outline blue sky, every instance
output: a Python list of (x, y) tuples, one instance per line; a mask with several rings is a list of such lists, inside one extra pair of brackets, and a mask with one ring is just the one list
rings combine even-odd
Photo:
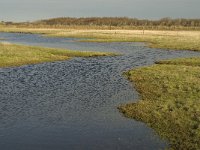
[(155, 19), (166, 17), (177, 18), (200, 18), (200, 0), (0, 0), (0, 20), (9, 21), (28, 21), (37, 20), (45, 18), (62, 17), (77, 17), (106, 16), (122, 16), (138, 18)]

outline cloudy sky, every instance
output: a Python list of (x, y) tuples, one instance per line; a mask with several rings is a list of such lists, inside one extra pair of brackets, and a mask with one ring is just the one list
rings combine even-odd
[(9, 21), (29, 21), (41, 19), (45, 18), (62, 17), (66, 16), (71, 17), (81, 17), (102, 16), (122, 16), (131, 17), (152, 19), (156, 19), (164, 17), (181, 18), (200, 18), (200, 0), (0, 0), (0, 20)]

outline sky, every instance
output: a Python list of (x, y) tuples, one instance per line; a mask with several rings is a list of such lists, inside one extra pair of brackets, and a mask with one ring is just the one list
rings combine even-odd
[(127, 17), (143, 19), (159, 19), (164, 17), (179, 18), (200, 18), (200, 0), (0, 0), (0, 21), (31, 21), (50, 18), (61, 17), (103, 17), (107, 16), (114, 17)]

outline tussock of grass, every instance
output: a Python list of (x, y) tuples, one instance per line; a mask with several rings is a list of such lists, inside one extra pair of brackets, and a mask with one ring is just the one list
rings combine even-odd
[(45, 62), (58, 61), (70, 59), (72, 57), (86, 57), (103, 56), (107, 56), (116, 55), (112, 53), (96, 52), (84, 52), (68, 50), (61, 49), (49, 48), (38, 47), (28, 46), (16, 45), (5, 42), (1, 43), (0, 44), (0, 67), (4, 67), (17, 66), (28, 64), (33, 64)]
[(163, 61), (159, 62), (163, 64), (160, 64), (129, 71), (126, 74), (129, 80), (134, 82), (136, 88), (141, 95), (141, 100), (135, 103), (124, 105), (119, 107), (119, 110), (126, 116), (147, 123), (151, 127), (162, 137), (169, 140), (171, 150), (172, 149), (200, 149), (200, 82), (200, 58), (191, 58), (189, 59), (182, 59)]

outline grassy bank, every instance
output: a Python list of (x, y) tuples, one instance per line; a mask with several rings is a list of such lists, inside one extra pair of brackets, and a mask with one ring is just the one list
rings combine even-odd
[(41, 28), (22, 28), (8, 27), (2, 26), (4, 27), (0, 27), (0, 32), (8, 32), (29, 33), (35, 33), (44, 34), (45, 36), (62, 37), (89, 38), (81, 41), (92, 42), (144, 42), (148, 43), (149, 46), (155, 48), (169, 49), (186, 50), (191, 50), (200, 51), (200, 31), (169, 31), (147, 30), (95, 30), (91, 30), (63, 29)]
[(61, 49), (49, 48), (38, 47), (28, 46), (16, 45), (4, 42), (2, 43), (0, 43), (0, 67), (7, 67), (24, 65), (29, 64), (33, 64), (45, 62), (58, 61), (65, 60), (69, 59), (73, 57), (86, 57), (103, 56), (107, 56), (116, 55), (112, 53), (96, 52), (84, 52), (68, 50)]
[(169, 141), (170, 148), (175, 149), (200, 149), (200, 82), (200, 58), (192, 58), (188, 59), (179, 59), (162, 61), (155, 65), (149, 67), (145, 67), (130, 71), (126, 73), (127, 76), (130, 81), (133, 81), (136, 88), (141, 95), (141, 100), (135, 103), (124, 105), (119, 107), (119, 110), (126, 116), (141, 121), (145, 122), (148, 126), (152, 127), (160, 136)]

